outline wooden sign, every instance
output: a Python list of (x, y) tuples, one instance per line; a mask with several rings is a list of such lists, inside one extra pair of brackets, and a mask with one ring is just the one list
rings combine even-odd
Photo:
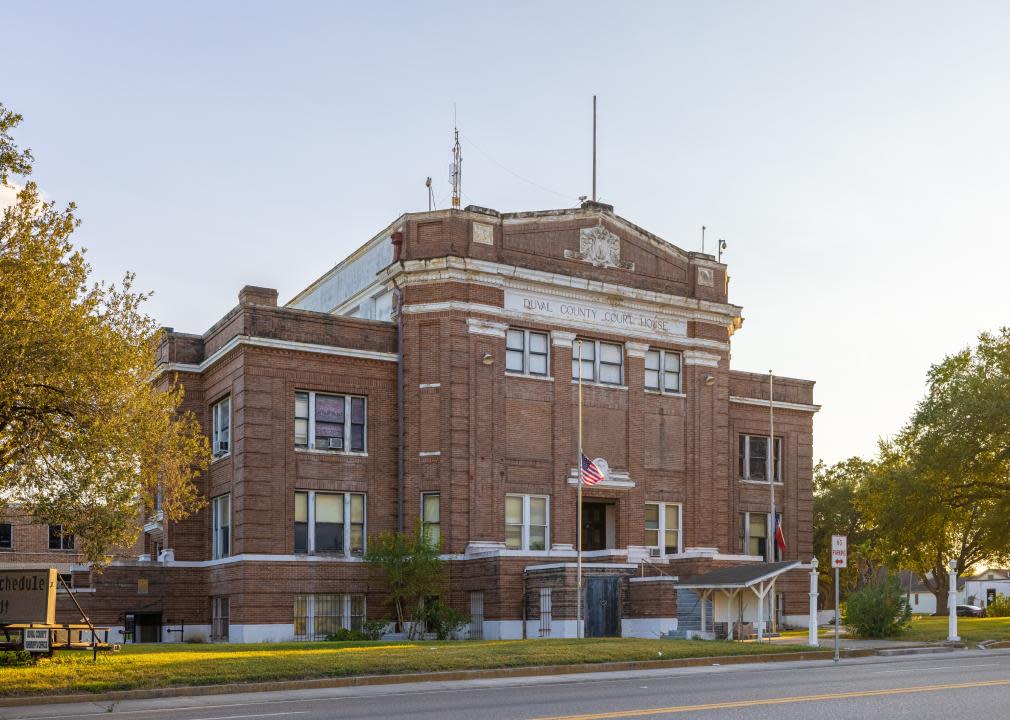
[(56, 568), (37, 568), (33, 569), (0, 570), (0, 626), (8, 624), (55, 624), (57, 572)]

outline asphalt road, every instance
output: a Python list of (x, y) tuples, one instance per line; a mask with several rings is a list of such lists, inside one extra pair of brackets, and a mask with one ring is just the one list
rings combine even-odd
[(813, 717), (843, 720), (876, 718), (925, 720), (1010, 717), (1010, 652), (963, 651), (929, 656), (843, 660), (837, 665), (823, 661), (724, 666), (566, 676), (436, 683), (142, 700), (114, 703), (91, 703), (0, 708), (0, 720), (61, 720), (112, 717), (128, 720), (324, 720), (360, 718), (382, 720), (601, 720), (613, 718), (671, 718), (808, 720)]

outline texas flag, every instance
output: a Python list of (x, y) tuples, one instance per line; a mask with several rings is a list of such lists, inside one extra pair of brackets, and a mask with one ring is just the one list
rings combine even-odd
[(604, 480), (604, 474), (596, 464), (590, 460), (583, 454), (581, 460), (582, 464), (581, 471), (581, 480), (584, 485), (591, 486), (595, 485)]
[(775, 541), (777, 546), (782, 553), (785, 553), (786, 549), (786, 544), (785, 542), (781, 524), (781, 518), (776, 518)]

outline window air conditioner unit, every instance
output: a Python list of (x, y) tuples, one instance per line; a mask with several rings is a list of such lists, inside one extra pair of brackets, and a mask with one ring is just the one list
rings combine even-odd
[(325, 447), (329, 449), (335, 449), (339, 450), (343, 449), (343, 438), (328, 438), (325, 442)]
[(656, 547), (650, 547), (649, 550), (649, 557), (661, 557), (661, 552), (660, 548)]

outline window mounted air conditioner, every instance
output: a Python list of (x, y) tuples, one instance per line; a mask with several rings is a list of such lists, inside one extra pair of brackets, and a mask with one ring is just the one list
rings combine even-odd
[(649, 557), (661, 557), (661, 552), (660, 548), (656, 547), (650, 547), (649, 550)]
[(343, 448), (343, 438), (327, 438), (323, 446), (329, 449), (342, 450)]

